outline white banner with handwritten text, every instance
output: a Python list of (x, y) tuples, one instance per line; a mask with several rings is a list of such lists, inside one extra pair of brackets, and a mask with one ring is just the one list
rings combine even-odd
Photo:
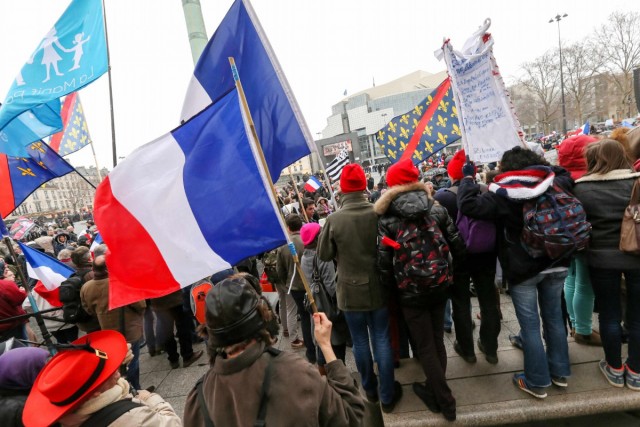
[(465, 44), (462, 51), (455, 51), (448, 39), (444, 44), (441, 51), (436, 51), (436, 57), (444, 57), (451, 80), (454, 97), (458, 110), (463, 146), (472, 161), (483, 163), (499, 161), (504, 152), (515, 146), (524, 144), (523, 133), (498, 68), (492, 52), (493, 39), (486, 31), (491, 24), (488, 18), (484, 24)]

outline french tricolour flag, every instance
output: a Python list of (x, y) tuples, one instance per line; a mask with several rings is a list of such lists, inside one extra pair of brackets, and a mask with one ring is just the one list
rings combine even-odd
[(320, 181), (315, 176), (311, 176), (307, 182), (305, 184), (304, 188), (306, 191), (313, 192), (317, 191), (322, 185)]
[(54, 306), (61, 306), (58, 296), (58, 289), (61, 283), (74, 273), (74, 270), (56, 259), (42, 252), (38, 251), (18, 242), (26, 260), (28, 276), (39, 281), (34, 290)]
[(104, 243), (104, 242), (99, 232), (94, 236), (94, 237), (93, 241), (90, 247), (90, 252), (93, 253), (98, 246)]
[(229, 267), (246, 258), (279, 246), (286, 242), (285, 228), (267, 180), (265, 170), (258, 160), (254, 141), (250, 141), (240, 109), (238, 94), (235, 89), (175, 130), (137, 149), (118, 165), (99, 186), (96, 192), (94, 215), (102, 237), (109, 248), (107, 259), (110, 277), (110, 307), (114, 308), (144, 299), (163, 296)]
[(590, 124), (588, 120), (587, 120), (579, 130), (579, 132), (577, 132), (577, 135), (581, 135), (579, 134), (585, 135), (589, 135), (590, 133)]

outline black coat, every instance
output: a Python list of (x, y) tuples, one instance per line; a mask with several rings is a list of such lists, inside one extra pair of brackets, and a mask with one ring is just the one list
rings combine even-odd
[(0, 426), (5, 427), (23, 427), (22, 417), (24, 406), (30, 390), (22, 391), (0, 390)]
[(393, 266), (394, 260), (394, 249), (380, 243), (383, 236), (395, 236), (404, 219), (416, 219), (430, 215), (436, 222), (449, 246), (452, 253), (462, 255), (465, 250), (464, 244), (453, 222), (447, 213), (446, 209), (429, 197), (429, 191), (425, 184), (417, 182), (409, 184), (395, 186), (386, 191), (374, 205), (374, 210), (380, 217), (378, 224), (378, 254), (377, 263), (381, 282), (394, 291), (397, 290), (400, 304), (413, 306), (420, 305), (420, 301), (430, 302), (434, 297), (431, 291), (420, 292), (397, 289)]
[[(516, 285), (551, 267), (569, 266), (570, 259), (552, 260), (548, 257), (532, 258), (526, 251), (521, 243), (520, 238), (524, 224), (523, 219), (523, 202), (506, 198), (491, 192), (480, 193), (480, 185), (467, 178), (461, 181), (458, 192), (458, 208), (463, 214), (473, 218), (490, 220), (494, 220), (498, 229), (498, 254), (503, 273), (511, 285)], [(554, 182), (566, 191), (571, 191), (573, 183), (569, 173), (563, 168), (553, 167), (555, 178)]]

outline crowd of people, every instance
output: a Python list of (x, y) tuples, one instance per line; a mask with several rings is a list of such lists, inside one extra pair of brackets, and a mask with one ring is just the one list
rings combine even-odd
[[(477, 361), (476, 348), (490, 364), (499, 364), (498, 337), (501, 331), (500, 287), (507, 286), (521, 331), (508, 339), (523, 351), (524, 367), (512, 377), (516, 388), (543, 400), (548, 387), (570, 387), (571, 370), (567, 337), (572, 335), (577, 343), (604, 347), (599, 369), (611, 386), (640, 390), (640, 251), (620, 242), (623, 217), (640, 199), (640, 129), (614, 131), (610, 139), (583, 135), (564, 140), (559, 147), (558, 165), (551, 165), (537, 153), (522, 146), (506, 151), (497, 165), (474, 166), (461, 150), (443, 160), (443, 173), (417, 168), (410, 159), (400, 160), (386, 170), (378, 183), (357, 164), (345, 165), (337, 187), (304, 193), (294, 185), (283, 191), (280, 203), (291, 241), (301, 256), (299, 265), (286, 245), (257, 257), (280, 297), (276, 305), (262, 294), (255, 257), (201, 281), (207, 290), (198, 304), (190, 287), (165, 296), (109, 311), (109, 272), (105, 244), (89, 249), (97, 231), (92, 222), (77, 236), (72, 223), (46, 230), (28, 245), (56, 258), (76, 271), (60, 288), (61, 308), (39, 293), (33, 293), (39, 310), (52, 310), (45, 321), (57, 353), (35, 346), (38, 340), (25, 314), (34, 309), (24, 301), (35, 280), (22, 280), (18, 267), (26, 262), (15, 244), (15, 257), (4, 246), (0, 297), (0, 424), (4, 426), (126, 426), (298, 425), (361, 426), (367, 401), (387, 413), (393, 412), (404, 393), (394, 374), (401, 358), (415, 357), (427, 378), (411, 387), (428, 409), (451, 421), (456, 419), (456, 399), (446, 380), (447, 361), (444, 334), (455, 332), (454, 351), (469, 365)], [(188, 395), (183, 415), (178, 413), (151, 387), (143, 389), (140, 383), (140, 348), (147, 345), (150, 357), (165, 353), (172, 369), (186, 368), (204, 357), (193, 344), (205, 340), (209, 369)], [(354, 381), (344, 363), (347, 346), (351, 345), (362, 388)], [(472, 291), (478, 296), (480, 328), (477, 342), (473, 341)], [(562, 232), (549, 238), (550, 218), (562, 223)], [(280, 336), (287, 337), (292, 351), (273, 348)], [(594, 310), (599, 314), (599, 333), (591, 321)], [(306, 290), (307, 284), (315, 297), (312, 303)], [(625, 359), (621, 343), (629, 342)]]

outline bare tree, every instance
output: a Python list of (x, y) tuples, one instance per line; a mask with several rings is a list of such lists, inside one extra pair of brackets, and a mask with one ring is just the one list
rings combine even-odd
[(602, 25), (595, 33), (594, 38), (598, 45), (600, 54), (603, 60), (603, 68), (609, 72), (619, 91), (620, 98), (619, 102), (622, 110), (624, 110), (624, 104), (629, 104), (629, 110), (633, 94), (633, 69), (640, 64), (640, 13), (627, 11), (623, 12), (618, 11), (612, 13), (609, 17), (607, 23)]
[(572, 102), (574, 109), (574, 118), (580, 123), (584, 122), (585, 109), (587, 105), (592, 99), (596, 82), (596, 77), (603, 62), (600, 55), (595, 54), (593, 45), (586, 42), (579, 42), (563, 49), (563, 57), (565, 88), (566, 94)]
[(545, 132), (550, 131), (550, 123), (552, 119), (557, 113), (559, 107), (558, 98), (560, 94), (559, 73), (559, 62), (558, 57), (554, 51), (547, 51), (546, 53), (530, 62), (524, 63), (521, 67), (524, 75), (518, 79), (518, 83), (530, 91), (537, 100), (538, 108), (538, 119), (544, 126)]

